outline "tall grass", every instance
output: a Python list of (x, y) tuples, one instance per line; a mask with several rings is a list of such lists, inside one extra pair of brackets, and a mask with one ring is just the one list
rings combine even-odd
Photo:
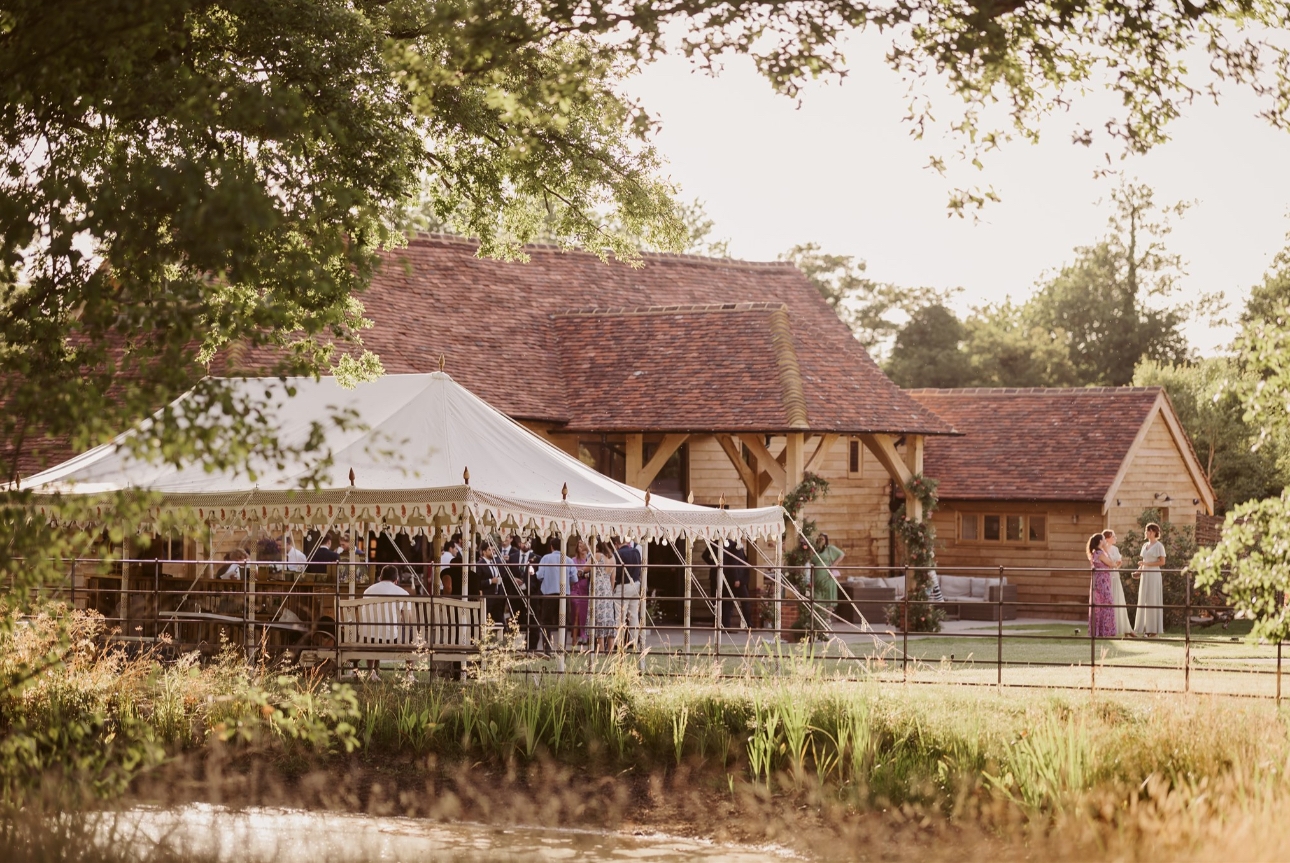
[[(21, 622), (0, 636), (0, 672), (10, 683), (0, 695), (0, 803), (17, 805), (58, 776), (86, 779), (100, 798), (120, 794), (136, 773), (186, 753), (202, 754), (214, 744), (324, 771), (365, 764), (480, 764), (511, 768), (557, 763), (589, 777), (688, 775), (715, 793), (745, 786), (771, 798), (787, 796), (862, 812), (890, 811), (991, 825), (1040, 824), (1077, 833), (1112, 826), (1123, 835), (1144, 836), (1158, 822), (1191, 837), (1208, 835), (1209, 821), (1227, 823), (1286, 804), (1290, 749), (1285, 716), (1269, 703), (1178, 696), (1006, 694), (973, 688), (884, 686), (829, 680), (805, 656), (776, 655), (774, 678), (717, 679), (701, 666), (667, 681), (643, 677), (630, 656), (601, 659), (594, 676), (541, 675), (494, 656), (481, 679), (459, 682), (428, 677), (345, 685), (279, 669), (249, 667), (232, 648), (208, 664), (104, 647), (100, 622), (91, 616), (50, 614)], [(784, 674), (796, 663), (802, 674)]]

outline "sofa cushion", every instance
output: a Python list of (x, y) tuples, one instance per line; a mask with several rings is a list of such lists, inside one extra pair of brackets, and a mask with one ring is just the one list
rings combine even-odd
[(970, 598), (971, 594), (971, 577), (962, 576), (942, 575), (939, 578), (943, 595), (947, 601), (958, 601)]
[(971, 598), (976, 599), (984, 600), (987, 594), (988, 584), (992, 580), (984, 577), (971, 577), (970, 594)]

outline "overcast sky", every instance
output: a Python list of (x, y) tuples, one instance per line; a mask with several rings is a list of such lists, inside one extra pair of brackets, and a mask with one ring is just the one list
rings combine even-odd
[[(907, 111), (906, 84), (881, 61), (881, 41), (865, 35), (848, 48), (850, 74), (843, 82), (809, 86), (801, 104), (774, 94), (746, 60), (732, 59), (717, 79), (695, 71), (684, 59), (664, 59), (630, 82), (629, 89), (663, 124), (656, 142), (685, 198), (702, 198), (720, 236), (730, 238), (734, 257), (767, 261), (797, 242), (816, 241), (829, 251), (865, 258), (871, 277), (900, 284), (965, 289), (954, 303), (960, 307), (1027, 296), (1042, 273), (1071, 259), (1073, 247), (1096, 240), (1105, 231), (1110, 180), (1093, 177), (1104, 152), (1069, 143), (1075, 126), (1099, 125), (1105, 117), (1092, 102), (1085, 117), (1055, 116), (1045, 125), (1040, 145), (1014, 142), (988, 160), (985, 172), (964, 171), (949, 180), (925, 168), (930, 156), (954, 151), (942, 138), (914, 142), (902, 120)], [(1172, 142), (1123, 166), (1131, 175), (1155, 186), (1159, 202), (1197, 201), (1175, 228), (1170, 245), (1185, 257), (1188, 271), (1181, 296), (1190, 300), (1202, 292), (1225, 291), (1237, 312), (1251, 284), (1258, 281), (1290, 228), (1290, 134), (1276, 131), (1257, 117), (1255, 98), (1234, 92), (1221, 105), (1195, 104), (1172, 127)], [(956, 179), (993, 187), (1003, 201), (989, 206), (977, 221), (947, 217), (946, 201)], [(1193, 345), (1203, 353), (1216, 352), (1232, 334), (1197, 320), (1187, 331)]]

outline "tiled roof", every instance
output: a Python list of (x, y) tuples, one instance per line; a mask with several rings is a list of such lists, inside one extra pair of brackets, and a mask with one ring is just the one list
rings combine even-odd
[(1127, 388), (1005, 389), (927, 389), (906, 391), (964, 434), (960, 437), (927, 439), (925, 451), (924, 474), (939, 481), (938, 494), (942, 499), (983, 500), (1103, 500), (1140, 430), (1161, 392), (1159, 387)]
[(644, 428), (673, 431), (722, 428), (727, 430), (784, 431), (809, 427), (800, 367), (792, 342), (787, 308), (782, 304), (757, 303), (587, 311), (553, 316), (557, 347), (566, 380), (579, 382), (570, 392), (568, 428), (576, 430), (625, 431)]
[(954, 430), (890, 382), (798, 269), (787, 263), (754, 263), (674, 255), (644, 255), (640, 267), (602, 262), (593, 254), (541, 246), (526, 247), (527, 263), (477, 258), (472, 241), (426, 234), (390, 254), (362, 301), (375, 327), (362, 333), (365, 345), (379, 354), (388, 372), (433, 371), (442, 352), (448, 374), (512, 417), (568, 423), (571, 428), (605, 430), (774, 431), (801, 427), (819, 431), (946, 434)]

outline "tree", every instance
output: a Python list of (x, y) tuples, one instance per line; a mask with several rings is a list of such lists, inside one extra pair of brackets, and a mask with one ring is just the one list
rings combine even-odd
[(825, 300), (851, 329), (860, 343), (873, 354), (881, 354), (887, 343), (901, 327), (900, 317), (907, 317), (926, 305), (943, 300), (946, 292), (930, 288), (905, 288), (872, 280), (865, 275), (866, 263), (851, 256), (824, 253), (816, 242), (795, 245), (779, 256), (781, 260), (791, 262), (803, 272)]
[(961, 346), (966, 336), (966, 330), (953, 311), (941, 303), (935, 303), (914, 311), (909, 320), (899, 331), (884, 370), (897, 385), (907, 388), (931, 387), (936, 388), (950, 388), (964, 386), (972, 381), (972, 373), (967, 354)]
[(1144, 359), (1170, 363), (1184, 362), (1190, 354), (1181, 328), (1191, 308), (1186, 306), (1156, 307), (1174, 293), (1182, 259), (1167, 250), (1163, 240), (1170, 230), (1168, 215), (1184, 212), (1184, 204), (1160, 209), (1154, 203), (1152, 190), (1144, 185), (1124, 184), (1111, 195), (1116, 209), (1110, 219), (1110, 233), (1096, 244), (1076, 249), (1076, 258), (1047, 281), (1027, 303), (1023, 317), (1032, 326), (1046, 331), (1054, 340), (1064, 340), (1079, 383), (1121, 387), (1131, 381), (1138, 362)]
[(1062, 334), (1044, 330), (1029, 322), (1027, 308), (1007, 301), (1001, 304), (976, 307), (965, 323), (965, 349), (971, 373), (968, 385), (986, 387), (1034, 387), (1079, 385), (1077, 374), (1070, 360), (1068, 348)]
[(1256, 448), (1259, 431), (1244, 420), (1244, 408), (1233, 387), (1233, 381), (1241, 373), (1234, 361), (1226, 357), (1216, 357), (1185, 365), (1174, 365), (1145, 361), (1136, 370), (1133, 382), (1135, 386), (1162, 386), (1168, 394), (1180, 421), (1196, 449), (1201, 465), (1216, 494), (1218, 511), (1223, 512), (1237, 504), (1280, 494), (1287, 484), (1287, 476), (1279, 462), (1284, 455), (1278, 441)]
[[(967, 108), (960, 129), (968, 150), (995, 147), (1007, 136), (979, 128), (980, 107), (1002, 100), (1018, 133), (1104, 70), (1125, 108), (1107, 127), (1132, 152), (1151, 147), (1196, 88), (1180, 58), (1194, 45), (1207, 52), (1217, 72), (1272, 94), (1275, 123), (1289, 111), (1283, 69), (1226, 23), (1280, 28), (1277, 7), (1206, 5), (1143, 9), (1121, 1), (1051, 9), (1026, 2), (947, 4), (822, 0), (785, 4), (764, 0), (651, 2), (536, 0), (158, 0), (134, 3), (10, 0), (0, 14), (0, 387), (7, 458), (14, 464), (45, 434), (82, 447), (104, 440), (216, 367), (229, 371), (236, 355), (255, 357), (260, 370), (359, 377), (379, 372), (379, 359), (361, 352), (362, 290), (416, 193), (424, 196), (425, 221), (479, 238), (484, 254), (521, 256), (523, 243), (539, 234), (631, 260), (639, 248), (682, 248), (684, 228), (650, 141), (656, 122), (620, 90), (623, 76), (669, 50), (711, 67), (726, 51), (748, 54), (776, 90), (792, 96), (811, 78), (844, 73), (839, 37), (853, 27), (897, 32), (890, 62), (915, 76), (944, 75)], [(137, 445), (148, 458), (244, 468), (248, 452), (277, 446), (252, 403), (235, 404), (215, 380), (206, 379), (180, 407), (161, 412)], [(25, 518), (27, 497), (10, 491), (0, 512), (0, 575), (31, 576), (48, 556), (75, 551)], [(959, 210), (988, 197), (968, 189), (952, 202)], [(914, 122), (927, 121), (931, 107), (914, 106)]]
[[(1290, 592), (1290, 488), (1278, 496), (1245, 502), (1228, 511), (1220, 542), (1213, 548), (1199, 552), (1192, 562), (1199, 586), (1224, 591), (1234, 605), (1254, 618), (1250, 637), (1282, 642), (1290, 635), (1290, 605), (1283, 600)], [(1263, 306), (1258, 314), (1246, 314), (1240, 333), (1235, 341), (1236, 364), (1241, 374), (1232, 377), (1230, 388), (1244, 410), (1243, 419), (1258, 431), (1255, 448), (1290, 439), (1290, 304), (1277, 301), (1270, 290), (1252, 299)]]

